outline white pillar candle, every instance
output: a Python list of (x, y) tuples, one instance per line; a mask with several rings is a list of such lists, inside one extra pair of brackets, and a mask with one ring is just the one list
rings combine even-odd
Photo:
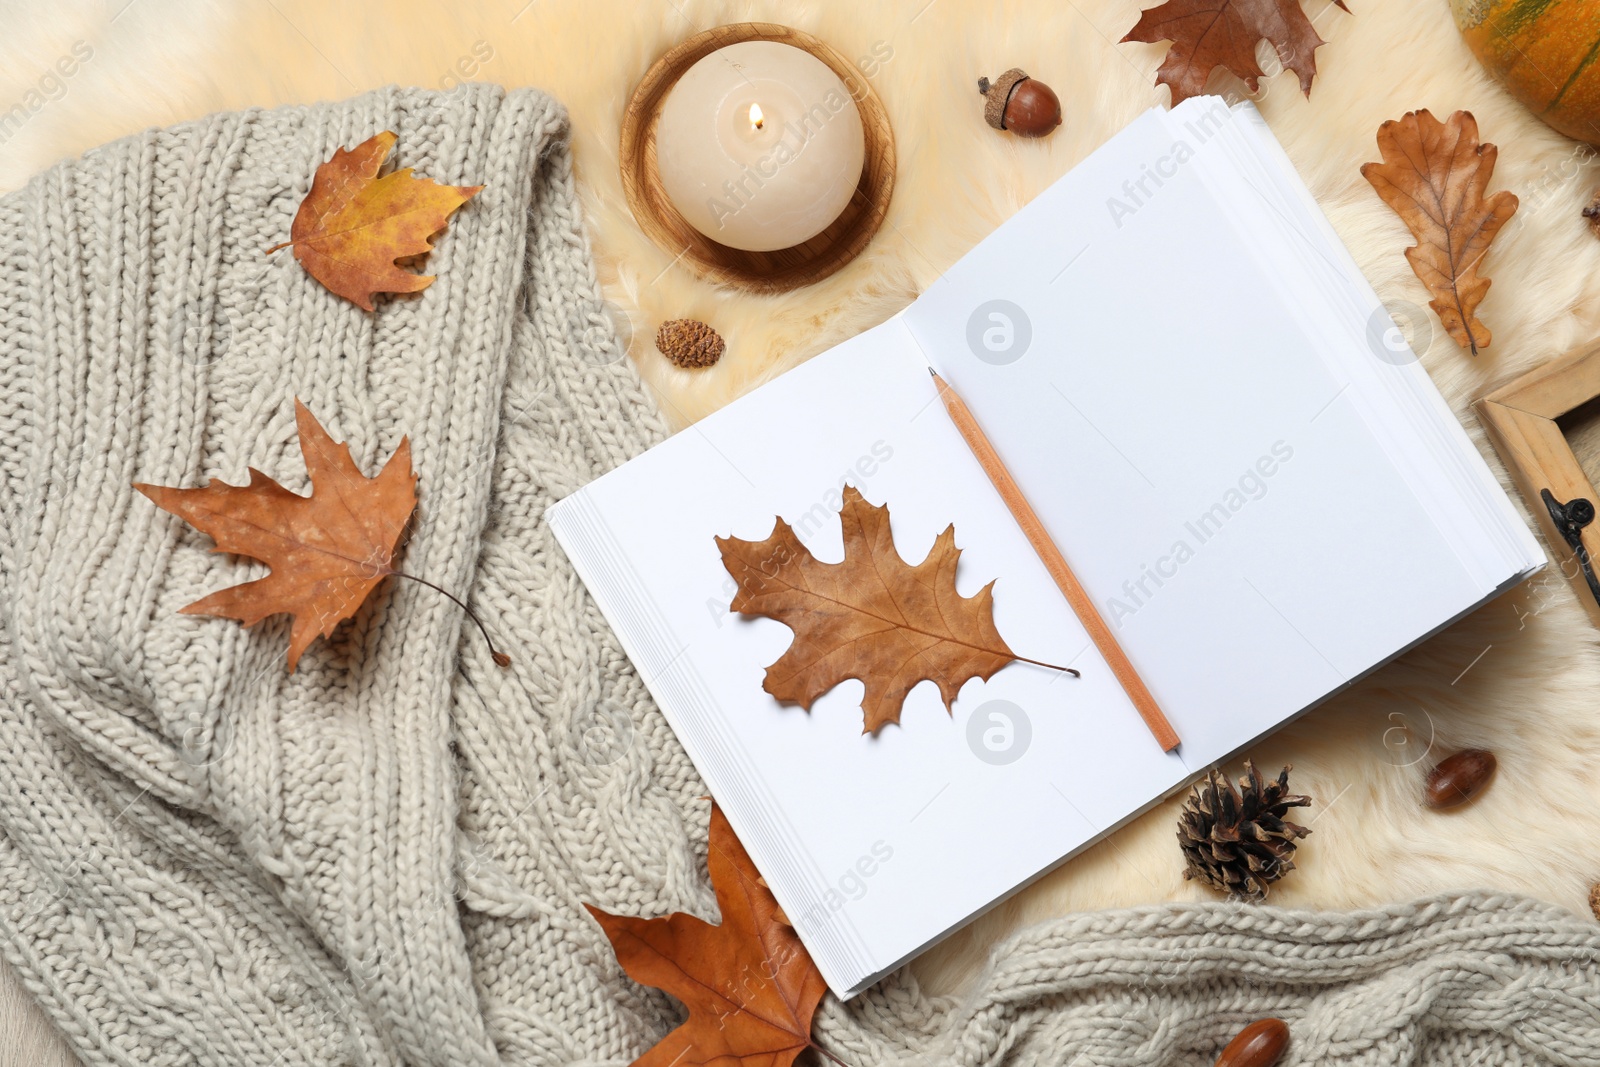
[(864, 159), (864, 135), (859, 111), (846, 85), (825, 63), (801, 49), (777, 42), (749, 41), (728, 46), (703, 57), (681, 76), (664, 102), (656, 130), (657, 167), (663, 186), (674, 206), (695, 229), (721, 244), (742, 250), (769, 251), (794, 246), (818, 234), (840, 215), (858, 186)]

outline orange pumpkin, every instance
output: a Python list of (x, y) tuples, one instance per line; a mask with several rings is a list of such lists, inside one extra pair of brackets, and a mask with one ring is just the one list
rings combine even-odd
[(1592, 0), (1450, 0), (1453, 13), (1466, 42), (1488, 72), (1515, 97), (1556, 130), (1578, 139), (1600, 144), (1600, 4)]

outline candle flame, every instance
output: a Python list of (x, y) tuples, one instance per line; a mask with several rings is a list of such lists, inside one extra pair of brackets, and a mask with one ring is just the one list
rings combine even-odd
[(762, 110), (759, 104), (752, 103), (749, 110), (749, 119), (753, 128), (758, 130), (764, 128), (764, 118)]

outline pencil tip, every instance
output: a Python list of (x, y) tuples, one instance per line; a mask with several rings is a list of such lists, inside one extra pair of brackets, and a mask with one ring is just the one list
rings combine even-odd
[(931, 376), (937, 377), (937, 373), (933, 367), (929, 366), (928, 369)]

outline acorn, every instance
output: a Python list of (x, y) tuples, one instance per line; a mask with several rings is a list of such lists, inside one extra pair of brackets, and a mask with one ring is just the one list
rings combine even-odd
[(1273, 1018), (1260, 1020), (1246, 1027), (1230, 1042), (1216, 1062), (1215, 1067), (1272, 1067), (1279, 1062), (1289, 1042), (1290, 1034), (1288, 1026), (1281, 1020)]
[(992, 82), (987, 78), (981, 78), (978, 83), (979, 93), (986, 97), (985, 120), (993, 128), (1012, 132), (1023, 137), (1040, 137), (1049, 133), (1063, 122), (1059, 98), (1049, 86), (1017, 68), (1011, 68)]
[(1456, 753), (1441, 762), (1427, 775), (1424, 800), (1429, 809), (1442, 810), (1458, 806), (1470, 800), (1485, 788), (1495, 773), (1497, 761), (1493, 752), (1481, 749), (1467, 749)]

